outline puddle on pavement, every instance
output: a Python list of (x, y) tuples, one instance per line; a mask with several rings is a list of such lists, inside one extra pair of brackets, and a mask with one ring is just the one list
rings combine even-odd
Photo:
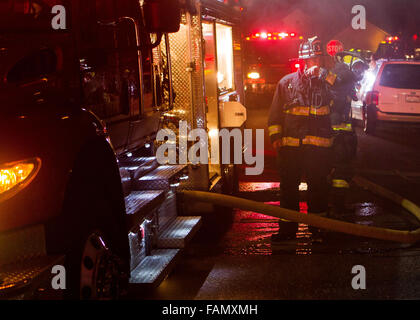
[[(322, 232), (322, 243), (312, 243), (311, 234), (306, 224), (300, 224), (296, 235), (296, 239), (278, 244), (272, 245), (270, 236), (278, 231), (278, 219), (258, 213), (240, 210), (235, 210), (233, 225), (221, 241), (225, 255), (266, 255), (289, 254), (306, 256), (313, 254), (364, 254), (387, 255), (391, 254), (406, 255), (420, 254), (420, 247), (411, 245), (358, 237), (340, 233), (326, 231)], [(348, 205), (344, 213), (335, 218), (355, 223), (404, 230), (409, 230), (419, 227), (413, 226), (413, 219), (406, 219), (398, 214), (390, 214), (390, 208), (393, 213), (396, 208), (391, 207), (381, 199), (372, 199), (371, 194), (366, 197), (370, 201), (352, 203)], [(278, 183), (241, 183), (241, 190), (263, 190), (273, 188), (278, 188)], [(300, 212), (303, 214), (307, 213), (307, 202), (300, 202)], [(265, 202), (272, 205), (280, 205), (280, 202)]]

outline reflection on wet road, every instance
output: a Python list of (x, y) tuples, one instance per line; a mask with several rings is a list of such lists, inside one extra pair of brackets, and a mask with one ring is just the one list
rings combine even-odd
[[(409, 248), (413, 249), (413, 246), (371, 239), (367, 239), (323, 230), (321, 235), (323, 242), (314, 244), (311, 240), (311, 233), (306, 224), (300, 224), (294, 240), (277, 243), (273, 246), (271, 242), (271, 234), (278, 232), (278, 218), (272, 217), (254, 212), (239, 210), (234, 210), (233, 225), (220, 242), (220, 246), (224, 249), (222, 254), (231, 255), (276, 255), (285, 254), (308, 255), (318, 253), (344, 254), (359, 253), (383, 253), (387, 251)], [(418, 227), (418, 223), (408, 214), (381, 199), (369, 199), (369, 201), (351, 203), (347, 205), (345, 212), (331, 218), (338, 219), (363, 225), (374, 226), (403, 230), (410, 230)], [(278, 183), (259, 183), (245, 182), (240, 184), (240, 191), (262, 191), (280, 187)], [(307, 214), (307, 204), (303, 200), (300, 204), (300, 213)], [(352, 193), (354, 198), (362, 191), (354, 189)], [(272, 205), (280, 205), (280, 202), (265, 202)]]

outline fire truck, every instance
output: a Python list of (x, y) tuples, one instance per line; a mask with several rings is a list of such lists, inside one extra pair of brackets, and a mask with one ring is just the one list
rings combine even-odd
[(420, 41), (417, 34), (411, 36), (408, 34), (399, 34), (401, 35), (387, 36), (384, 40), (380, 42), (374, 56), (375, 60), (384, 59), (393, 59), (420, 60)]
[(300, 43), (304, 37), (294, 32), (288, 32), (279, 30), (273, 31), (262, 30), (244, 36), (244, 52), (245, 88), (247, 97), (274, 91), (277, 84), (280, 79), (287, 74), (294, 72), (302, 66), (302, 61), (296, 59)]
[[(235, 164), (167, 164), (157, 162), (156, 151), (160, 142), (155, 139), (161, 128), (177, 131), (180, 120), (186, 121), (189, 129), (202, 128), (211, 134), (222, 128), (240, 127), (246, 118), (246, 110), (237, 111), (243, 101), (243, 82), (241, 62), (240, 6), (238, 1), (194, 0), (100, 0), (5, 0), (0, 2), (0, 299), (42, 299), (52, 297), (92, 299), (113, 299), (133, 290), (157, 286), (165, 279), (182, 251), (202, 224), (201, 213), (211, 209), (200, 203), (184, 203), (178, 191), (186, 189), (231, 193), (236, 185)], [(216, 141), (210, 148), (220, 148)], [(59, 280), (65, 271), (65, 282)]]

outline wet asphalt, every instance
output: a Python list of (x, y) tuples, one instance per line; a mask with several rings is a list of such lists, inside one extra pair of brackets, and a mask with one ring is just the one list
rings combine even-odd
[[(159, 287), (132, 298), (145, 299), (219, 299), (223, 300), (240, 299), (263, 299), (267, 300), (288, 299), (420, 299), (420, 244), (411, 245), (363, 238), (332, 232), (322, 232), (322, 243), (311, 243), (307, 226), (301, 224), (295, 240), (272, 246), (270, 239), (271, 234), (277, 231), (277, 219), (254, 212), (218, 208), (212, 213), (203, 215), (204, 225), (183, 254), (179, 262), (164, 282)], [(399, 194), (420, 205), (420, 128), (409, 126), (382, 125), (374, 136), (366, 136), (361, 129), (357, 129), (359, 140), (357, 158), (354, 165), (359, 174)], [(404, 209), (353, 184), (345, 206), (334, 218), (360, 224), (404, 230), (413, 230), (420, 227), (420, 222)], [(275, 190), (279, 187), (274, 153), (266, 136), (264, 149), (265, 167), (263, 175), (256, 177), (240, 176), (240, 191), (258, 190), (257, 200), (279, 205)], [(266, 128), (270, 96), (266, 95), (247, 104), (248, 111), (247, 128)], [(366, 273), (366, 288), (355, 290), (352, 286), (352, 268), (357, 265), (363, 266)], [(305, 196), (302, 192), (301, 213), (306, 211)]]

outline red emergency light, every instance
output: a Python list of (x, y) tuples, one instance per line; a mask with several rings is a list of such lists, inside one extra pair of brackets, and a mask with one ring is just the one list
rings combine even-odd
[(303, 70), (304, 66), (305, 66), (305, 62), (302, 60), (296, 59), (292, 59), (290, 64), (291, 72), (295, 72), (299, 70)]
[(251, 34), (245, 37), (246, 41), (255, 40), (281, 40), (287, 38), (294, 38), (298, 35), (297, 34), (296, 32), (287, 33), (289, 32), (272, 32), (262, 31), (260, 32)]
[(399, 40), (399, 37), (397, 36), (388, 36), (390, 37), (386, 37), (386, 40), (389, 42), (395, 41)]

